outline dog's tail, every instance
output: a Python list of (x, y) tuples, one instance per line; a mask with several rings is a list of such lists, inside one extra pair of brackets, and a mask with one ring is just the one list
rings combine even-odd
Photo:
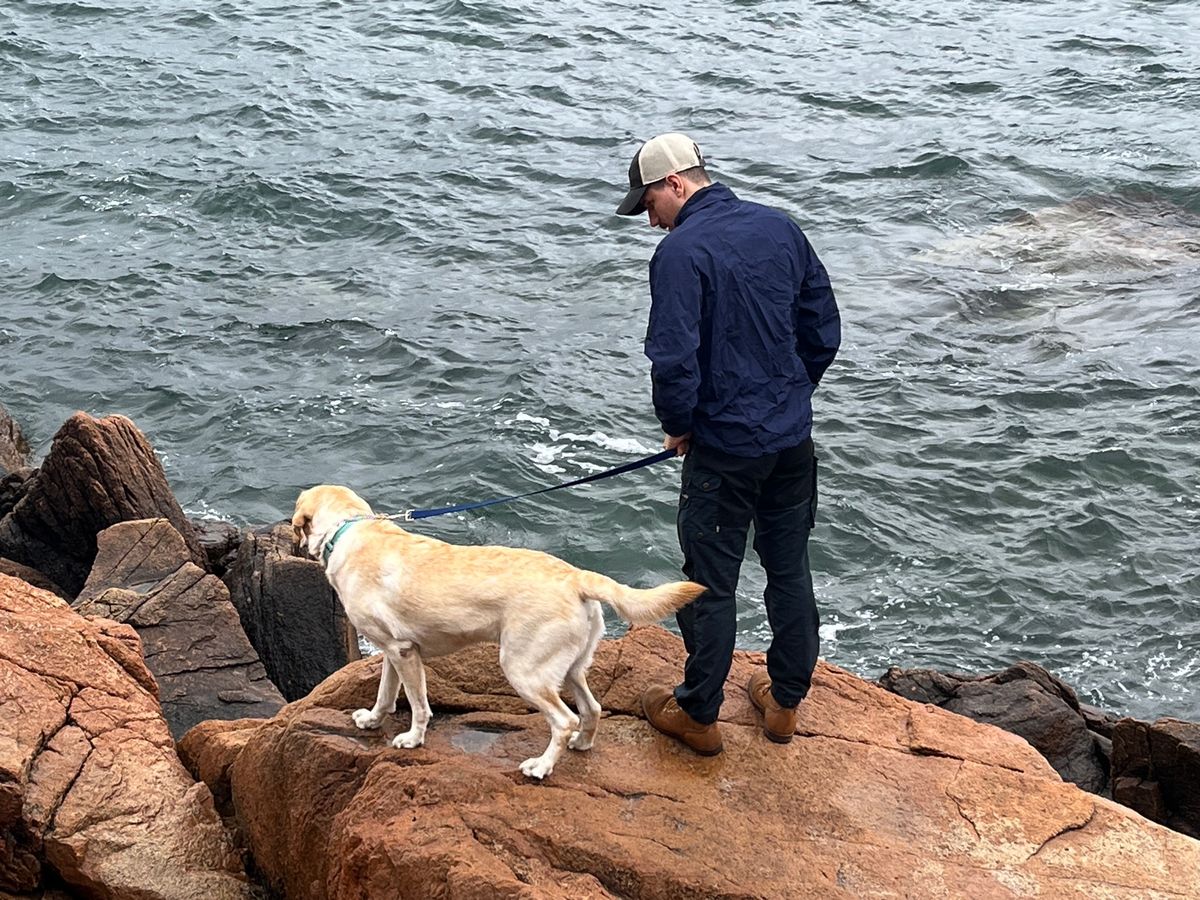
[(705, 592), (706, 587), (689, 581), (667, 583), (651, 589), (637, 589), (626, 586), (604, 575), (587, 571), (579, 571), (578, 584), (581, 600), (596, 600), (607, 604), (623, 619), (634, 625), (652, 624), (692, 602)]

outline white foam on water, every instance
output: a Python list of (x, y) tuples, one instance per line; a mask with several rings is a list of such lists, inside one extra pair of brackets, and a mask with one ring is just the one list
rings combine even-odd
[(869, 628), (872, 619), (876, 618), (875, 614), (868, 611), (860, 611), (855, 614), (862, 621), (842, 621), (839, 615), (833, 616), (833, 621), (824, 623), (819, 626), (819, 636), (823, 642), (836, 643), (839, 638), (839, 634), (844, 631), (852, 631), (863, 628)]
[(554, 463), (563, 449), (541, 443), (534, 443), (527, 448), (533, 453), (532, 461), (542, 471), (552, 474), (562, 474), (565, 470)]
[(551, 424), (549, 420), (541, 417), (536, 417), (522, 411), (517, 413), (514, 419), (507, 420), (501, 424), (510, 425), (514, 422), (526, 422), (538, 425), (543, 428), (549, 429)]
[(224, 522), (233, 521), (233, 517), (222, 510), (213, 506), (203, 499), (199, 499), (183, 508), (185, 516), (193, 520), (212, 520)]
[(589, 444), (619, 453), (634, 455), (647, 455), (654, 452), (641, 442), (632, 438), (614, 438), (598, 431), (594, 431), (587, 434), (569, 433), (560, 433), (551, 428), (550, 435), (552, 440)]
[(511, 427), (519, 423), (537, 426), (540, 434), (524, 447), (535, 465), (548, 474), (561, 474), (568, 471), (565, 466), (590, 474), (602, 472), (628, 459), (606, 459), (601, 463), (579, 457), (586, 455), (595, 457), (592, 447), (623, 457), (647, 455), (655, 451), (643, 442), (633, 438), (616, 438), (597, 430), (586, 433), (561, 431), (553, 427), (549, 419), (520, 411), (513, 418), (499, 421), (497, 425)]

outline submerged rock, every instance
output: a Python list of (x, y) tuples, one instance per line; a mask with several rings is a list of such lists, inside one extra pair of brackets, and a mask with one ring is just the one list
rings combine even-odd
[(1062, 282), (1097, 283), (1142, 272), (1157, 272), (1173, 267), (1191, 267), (1200, 262), (1200, 220), (1187, 208), (1149, 197), (1102, 195), (1074, 199), (1061, 204), (1030, 210), (982, 232), (953, 238), (918, 254), (918, 259), (986, 274), (999, 274), (1016, 284), (1044, 283), (1048, 277)]
[(48, 883), (69, 885), (72, 895), (147, 900), (229, 900), (251, 896), (238, 855), (229, 842), (206, 786), (193, 781), (181, 764), (158, 706), (155, 681), (143, 661), (139, 638), (129, 626), (101, 619), (87, 621), (53, 595), (0, 574), (0, 796), (0, 892), (38, 892)]
[(359, 731), (349, 713), (374, 701), (381, 659), (355, 661), (262, 725), (205, 723), (181, 742), (215, 792), (229, 798), (261, 873), (288, 897), (848, 897), (1191, 897), (1200, 881), (1200, 844), (1062, 781), (1041, 756), (1019, 737), (928, 705), (915, 704), (823, 662), (800, 712), (796, 740), (783, 747), (767, 741), (743, 687), (762, 654), (736, 653), (721, 720), (726, 752), (704, 759), (654, 731), (639, 715), (639, 694), (651, 682), (677, 680), (685, 654), (679, 639), (658, 628), (643, 628), (601, 645), (588, 680), (607, 713), (592, 751), (566, 753), (545, 783), (528, 782), (516, 769), (519, 761), (543, 750), (547, 724), (514, 695), (499, 668), (495, 646), (478, 646), (429, 663), (429, 695), (435, 713), (424, 748), (396, 750), (389, 743), (410, 718), (404, 703), (379, 731)]

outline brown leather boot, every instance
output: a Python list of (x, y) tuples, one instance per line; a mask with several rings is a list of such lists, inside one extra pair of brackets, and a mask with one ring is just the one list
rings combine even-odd
[(796, 707), (783, 707), (775, 699), (770, 690), (771, 684), (770, 678), (766, 670), (760, 669), (753, 673), (748, 683), (747, 688), (752, 703), (764, 714), (764, 733), (767, 738), (776, 743), (789, 743), (793, 739), (797, 718)]
[(723, 749), (722, 739), (717, 723), (703, 725), (697, 722), (678, 705), (670, 687), (658, 685), (647, 688), (642, 697), (642, 705), (645, 716), (652, 726), (661, 732), (680, 741), (697, 753), (706, 756), (718, 755)]

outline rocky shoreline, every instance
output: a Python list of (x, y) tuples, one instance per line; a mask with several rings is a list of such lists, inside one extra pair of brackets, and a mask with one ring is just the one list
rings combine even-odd
[(0, 896), (195, 897), (411, 897), (1197, 896), (1200, 890), (1200, 725), (1167, 718), (1145, 723), (1082, 705), (1071, 688), (1032, 662), (982, 677), (892, 668), (875, 684), (823, 663), (791, 746), (763, 743), (741, 684), (762, 655), (739, 651), (722, 720), (728, 751), (714, 761), (692, 757), (649, 729), (636, 706), (639, 687), (681, 665), (683, 647), (663, 629), (639, 629), (602, 645), (590, 680), (606, 712), (597, 749), (568, 757), (546, 785), (528, 784), (510, 771), (545, 727), (510, 690), (496, 664), (494, 647), (478, 647), (431, 663), (429, 695), (436, 714), (426, 748), (398, 752), (385, 742), (409, 715), (403, 701), (382, 734), (356, 731), (347, 712), (373, 697), (378, 659), (359, 660), (357, 638), (316, 563), (295, 556), (287, 522), (246, 530), (185, 517), (147, 438), (126, 418), (74, 415), (63, 425), (37, 469), (18, 425), (0, 409)]

